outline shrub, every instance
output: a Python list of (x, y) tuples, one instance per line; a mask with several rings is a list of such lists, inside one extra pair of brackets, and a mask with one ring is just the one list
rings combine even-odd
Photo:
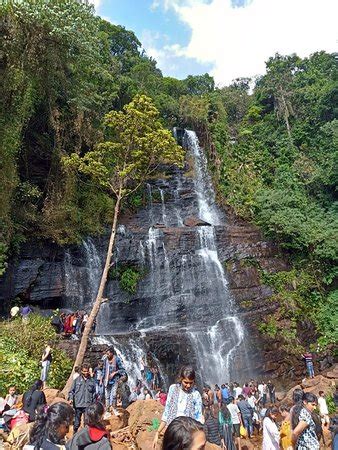
[(0, 395), (4, 395), (10, 385), (15, 385), (18, 391), (22, 392), (28, 389), (35, 379), (39, 379), (41, 372), (41, 357), (46, 343), (50, 342), (53, 350), (52, 352), (53, 360), (49, 376), (48, 385), (53, 388), (62, 388), (68, 377), (72, 366), (72, 362), (65, 352), (57, 348), (57, 343), (59, 338), (50, 323), (50, 319), (36, 314), (31, 314), (27, 324), (23, 324), (21, 318), (17, 318), (9, 322), (1, 322), (0, 327)]

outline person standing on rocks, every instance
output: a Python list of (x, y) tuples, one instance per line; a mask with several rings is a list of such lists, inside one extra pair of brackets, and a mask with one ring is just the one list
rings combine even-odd
[(234, 397), (230, 396), (228, 400), (227, 408), (231, 414), (231, 418), (233, 430), (233, 435), (235, 438), (236, 445), (238, 450), (241, 450), (240, 426), (242, 423), (242, 419), (240, 410), (238, 407), (236, 399)]
[(267, 402), (268, 387), (266, 383), (264, 382), (266, 381), (263, 381), (262, 386), (262, 404), (264, 408)]
[(183, 366), (179, 374), (178, 383), (171, 385), (169, 389), (165, 408), (160, 425), (155, 435), (153, 443), (153, 449), (156, 449), (158, 440), (160, 433), (178, 417), (183, 416), (191, 418), (201, 423), (203, 422), (202, 407), (202, 399), (200, 394), (195, 387), (195, 381), (196, 377), (195, 370), (190, 366)]
[(95, 400), (95, 381), (90, 377), (88, 364), (82, 364), (81, 369), (81, 375), (74, 380), (71, 389), (70, 389), (68, 398), (72, 404), (75, 410), (74, 433), (76, 433), (80, 426), (81, 422), (81, 417), (85, 412), (87, 407), (92, 404)]
[(238, 401), (237, 405), (240, 410), (242, 416), (243, 424), (248, 434), (248, 436), (250, 439), (253, 433), (253, 421), (252, 423), (253, 410), (246, 399), (245, 399), (243, 395), (238, 396)]
[(109, 347), (106, 356), (103, 361), (103, 376), (105, 391), (105, 398), (107, 411), (111, 406), (116, 407), (117, 405), (117, 392), (118, 382), (120, 378), (126, 375), (126, 372), (124, 368), (121, 360), (115, 353), (114, 347)]
[(325, 398), (324, 391), (319, 391), (319, 393), (318, 402), (320, 415), (323, 426), (328, 426), (330, 422), (329, 413), (327, 403)]
[(269, 380), (267, 385), (269, 393), (270, 401), (271, 404), (275, 404), (276, 403), (275, 386), (271, 381), (272, 380)]
[(307, 352), (302, 355), (303, 359), (304, 358), (308, 374), (308, 375), (310, 378), (314, 378), (314, 372), (313, 357), (312, 353), (308, 352)]
[(41, 379), (43, 383), (43, 386), (44, 390), (47, 386), (46, 385), (50, 368), (50, 366), (52, 362), (52, 350), (48, 343), (46, 345), (44, 351), (42, 355), (41, 362), (42, 367), (41, 374)]

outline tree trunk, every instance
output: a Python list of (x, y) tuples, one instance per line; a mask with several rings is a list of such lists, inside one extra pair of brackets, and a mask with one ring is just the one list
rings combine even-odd
[(76, 366), (81, 366), (87, 347), (89, 338), (95, 318), (96, 318), (100, 308), (105, 287), (111, 262), (114, 242), (115, 240), (117, 223), (122, 197), (121, 189), (120, 188), (114, 210), (114, 215), (111, 233), (107, 253), (106, 260), (97, 295), (91, 311), (84, 329), (75, 361), (73, 366), (72, 371), (62, 392), (67, 396), (72, 384), (74, 370)]

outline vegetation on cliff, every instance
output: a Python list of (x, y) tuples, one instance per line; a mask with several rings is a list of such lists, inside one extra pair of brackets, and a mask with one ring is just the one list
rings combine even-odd
[(252, 94), (249, 93), (249, 79), (238, 79), (232, 85), (198, 99), (205, 104), (203, 118), (200, 113), (200, 106), (194, 115), (209, 150), (210, 159), (216, 170), (215, 181), (218, 187), (219, 199), (231, 205), (237, 214), (259, 225), (267, 237), (276, 241), (290, 258), (292, 270), (271, 276), (265, 275), (262, 280), (276, 289), (273, 299), (280, 305), (276, 313), (260, 326), (260, 330), (281, 338), (287, 351), (299, 354), (305, 330), (311, 329), (311, 323), (316, 326), (318, 334), (310, 336), (322, 349), (337, 342), (338, 318), (333, 304), (337, 296), (334, 281), (337, 275), (338, 243), (337, 185), (338, 139), (337, 101), (338, 97), (337, 80), (337, 69), (335, 55), (319, 52), (303, 60), (295, 55), (287, 56), (276, 55), (267, 62), (267, 74), (256, 80)]
[(41, 360), (44, 349), (47, 343), (51, 344), (53, 362), (51, 365), (48, 383), (49, 387), (61, 389), (66, 381), (72, 366), (72, 362), (65, 352), (57, 348), (57, 344), (60, 338), (56, 333), (50, 322), (50, 318), (48, 319), (36, 314), (30, 314), (28, 323), (23, 323), (21, 318), (17, 318), (9, 322), (5, 322), (1, 323), (0, 332), (0, 395), (5, 395), (8, 391), (8, 386), (16, 386), (18, 392), (23, 392), (31, 386), (36, 379), (40, 379), (41, 371)]
[[(337, 203), (338, 122), (337, 117), (337, 70), (335, 55), (320, 52), (303, 59), (293, 55), (286, 56), (276, 55), (267, 62), (267, 74), (256, 80), (236, 79), (231, 86), (218, 89), (210, 75), (188, 76), (185, 80), (163, 77), (154, 60), (146, 55), (134, 33), (95, 16), (90, 6), (71, 0), (65, 2), (24, 0), (20, 2), (6, 1), (0, 7), (0, 27), (4, 37), (1, 50), (3, 83), (1, 93), (5, 114), (1, 117), (0, 150), (0, 275), (6, 268), (6, 257), (15, 254), (21, 243), (29, 236), (52, 240), (62, 244), (78, 242), (87, 234), (99, 233), (107, 223), (111, 223), (116, 202), (108, 188), (84, 170), (65, 170), (65, 162), (70, 155), (81, 160), (105, 149), (96, 145), (107, 137), (102, 119), (110, 111), (115, 111), (105, 120), (113, 125), (123, 107), (140, 93), (152, 98), (153, 105), (159, 112), (158, 121), (168, 127), (175, 125), (194, 127), (203, 138), (214, 171), (219, 200), (230, 205), (238, 215), (255, 223), (290, 256), (291, 270), (276, 275), (262, 274), (262, 280), (275, 288), (275, 299), (280, 306), (275, 315), (260, 327), (263, 332), (281, 336), (287, 351), (298, 351), (301, 344), (302, 329), (315, 325), (317, 333), (312, 339), (323, 347), (337, 342), (337, 317), (334, 313), (337, 296), (334, 283), (337, 273), (337, 236), (338, 226)], [(143, 195), (138, 191), (129, 200), (137, 207)]]

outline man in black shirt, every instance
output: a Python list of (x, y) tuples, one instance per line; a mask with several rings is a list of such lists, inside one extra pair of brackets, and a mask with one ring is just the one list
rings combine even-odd
[(270, 403), (275, 404), (276, 400), (275, 391), (275, 385), (269, 380), (267, 385), (269, 393), (270, 401)]

